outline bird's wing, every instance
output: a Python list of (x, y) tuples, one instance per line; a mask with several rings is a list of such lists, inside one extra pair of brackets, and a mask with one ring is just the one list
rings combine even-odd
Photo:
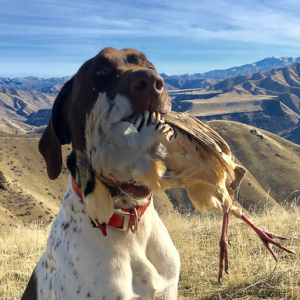
[(171, 112), (167, 114), (162, 116), (166, 123), (174, 127), (176, 127), (181, 131), (185, 132), (189, 137), (194, 139), (210, 153), (219, 161), (221, 165), (226, 171), (231, 178), (234, 178), (233, 169), (224, 158), (223, 154), (231, 158), (231, 153), (230, 149), (228, 145), (222, 137), (215, 131), (207, 125), (202, 122), (193, 116), (186, 113), (175, 112), (171, 111)]

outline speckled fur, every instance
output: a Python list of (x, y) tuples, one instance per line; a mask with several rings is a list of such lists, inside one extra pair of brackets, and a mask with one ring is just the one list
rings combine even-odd
[(180, 262), (178, 252), (173, 244), (165, 227), (155, 211), (152, 202), (139, 223), (139, 229), (135, 234), (129, 230), (125, 233), (109, 228), (107, 230), (108, 236), (103, 236), (100, 230), (92, 227), (86, 211), (86, 205), (73, 188), (70, 176), (68, 189), (65, 193), (62, 206), (57, 217), (52, 226), (46, 249), (34, 272), (37, 279), (37, 300), (64, 299), (62, 300), (75, 299), (127, 300), (132, 299), (177, 299), (177, 288)]

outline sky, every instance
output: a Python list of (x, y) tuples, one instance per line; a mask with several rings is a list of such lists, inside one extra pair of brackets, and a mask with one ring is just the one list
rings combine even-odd
[(35, 76), (47, 78), (52, 77), (73, 76), (84, 62), (94, 56), (105, 47), (113, 47), (117, 49), (131, 47), (144, 52), (160, 73), (164, 72), (170, 74), (201, 73), (217, 69), (224, 69), (255, 62), (264, 58), (274, 56), (285, 56), (300, 57), (300, 0), (285, 1), (270, 0), (215, 0), (211, 1), (193, 0), (178, 1), (174, 0), (153, 1), (135, 0), (130, 1), (98, 0), (0, 0), (0, 77), (7, 77), (11, 78), (29, 76)]

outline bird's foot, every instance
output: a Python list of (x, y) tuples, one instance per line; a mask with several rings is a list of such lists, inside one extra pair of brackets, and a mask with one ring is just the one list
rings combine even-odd
[(154, 126), (155, 130), (163, 133), (168, 142), (169, 142), (173, 141), (171, 140), (176, 137), (176, 134), (172, 127), (166, 123), (164, 119), (159, 112), (152, 112), (146, 111), (142, 113), (133, 121), (133, 124), (136, 128), (139, 133), (144, 127), (149, 126)]
[(263, 228), (259, 228), (252, 222), (243, 214), (241, 218), (244, 221), (254, 230), (262, 241), (265, 246), (274, 258), (277, 262), (277, 260), (276, 256), (271, 247), (272, 244), (277, 247), (287, 252), (288, 253), (294, 254), (296, 253), (283, 246), (279, 243), (273, 240), (275, 238), (282, 240), (287, 240), (288, 238), (283, 237), (279, 235), (269, 232)]
[(224, 213), (223, 220), (222, 232), (220, 242), (220, 248), (219, 267), (219, 274), (218, 281), (220, 285), (223, 271), (223, 262), (225, 262), (225, 271), (228, 275), (229, 274), (228, 269), (228, 227), (229, 217), (230, 211), (226, 212), (228, 213)]

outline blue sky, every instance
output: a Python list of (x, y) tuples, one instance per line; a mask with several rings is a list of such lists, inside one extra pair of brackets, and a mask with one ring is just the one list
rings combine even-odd
[(160, 72), (175, 74), (193, 73), (228, 68), (254, 62), (270, 56), (300, 56), (300, 1), (232, 0), (196, 1), (156, 0), (149, 1), (139, 0), (128, 1), (100, 0), (0, 0), (0, 77), (40, 76), (47, 77), (74, 75), (83, 62), (95, 55), (104, 47), (111, 46), (118, 49), (130, 47), (143, 51)]

